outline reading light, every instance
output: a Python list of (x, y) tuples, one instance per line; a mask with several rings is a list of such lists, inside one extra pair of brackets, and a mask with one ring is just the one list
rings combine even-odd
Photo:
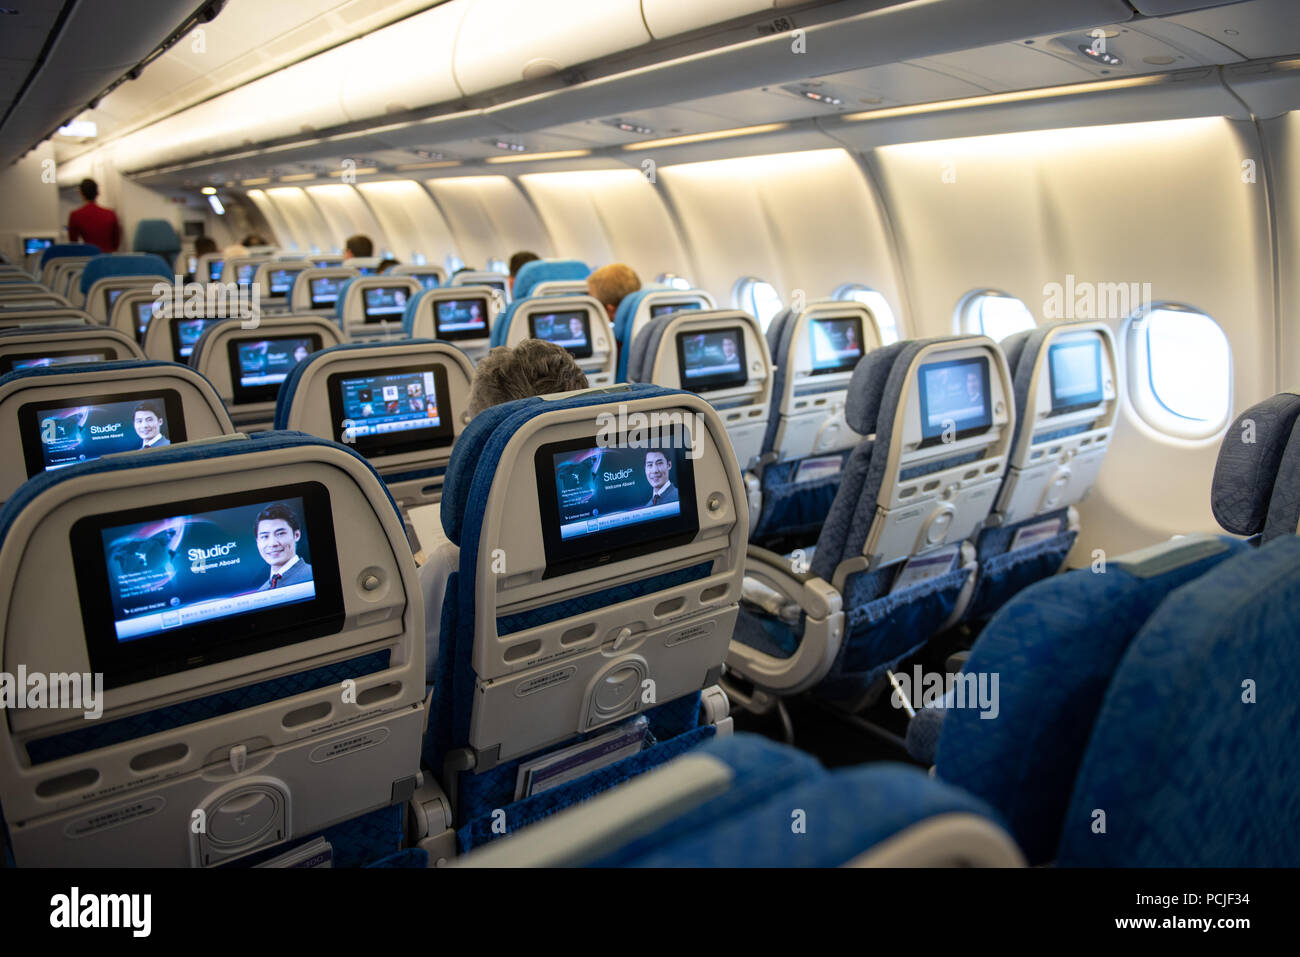
[(843, 100), (839, 98), (830, 95), (822, 94), (812, 90), (805, 90), (802, 95), (809, 99), (829, 105), (836, 106), (843, 105)]
[(677, 136), (656, 140), (639, 142), (622, 146), (623, 150), (640, 150), (739, 137), (778, 131), (787, 128), (788, 123), (780, 122), (747, 127)]
[(421, 163), (401, 164), (394, 168), (399, 171), (407, 171), (443, 168), (459, 166), (461, 161), (457, 160), (442, 160)]
[(591, 149), (576, 149), (572, 150), (556, 151), (523, 155), (495, 156), (486, 158), (485, 163), (492, 164), (518, 162), (525, 162), (582, 157), (590, 155)]
[(990, 105), (1051, 99), (1057, 97), (1160, 84), (1168, 81), (1169, 74), (1152, 74), (1148, 75), (1111, 80), (1072, 84), (1038, 89), (985, 95), (887, 108), (845, 115), (841, 118), (847, 122), (898, 117)]
[(217, 191), (215, 187), (210, 186), (206, 186), (201, 188), (201, 193), (205, 195), (210, 196), (215, 195)]
[(528, 148), (522, 144), (510, 143), (503, 141), (497, 140), (488, 142), (498, 149), (510, 152), (526, 152)]

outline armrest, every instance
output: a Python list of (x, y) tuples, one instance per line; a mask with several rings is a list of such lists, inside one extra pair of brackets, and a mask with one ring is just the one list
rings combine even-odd
[(728, 667), (758, 688), (781, 695), (791, 695), (811, 688), (827, 674), (838, 653), (843, 634), (842, 596), (822, 579), (808, 574), (795, 572), (787, 559), (768, 550), (750, 545), (747, 555), (746, 574), (771, 587), (796, 604), (805, 613), (804, 632), (798, 647), (790, 658), (780, 658), (733, 640), (728, 651)]
[(452, 864), (458, 867), (580, 867), (648, 834), (729, 789), (734, 773), (727, 765), (713, 757), (689, 753), (594, 798), (498, 840)]

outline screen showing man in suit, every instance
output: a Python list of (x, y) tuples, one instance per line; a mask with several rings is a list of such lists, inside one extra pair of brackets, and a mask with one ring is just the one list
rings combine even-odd
[(102, 536), (118, 641), (127, 641), (230, 616), (255, 613), (271, 606), (311, 601), (316, 595), (304, 524), (303, 499), (295, 498), (195, 512), (103, 529)]
[(275, 503), (263, 510), (257, 517), (256, 541), (260, 555), (270, 568), (269, 578), (260, 586), (259, 591), (265, 591), (279, 587), (312, 581), (312, 567), (297, 554), (297, 547), (302, 534), (299, 520), (293, 509), (282, 503)]
[(681, 514), (679, 492), (671, 478), (678, 472), (683, 450), (678, 448), (643, 449), (594, 447), (554, 455), (554, 470), (561, 541), (614, 529), (671, 519)]

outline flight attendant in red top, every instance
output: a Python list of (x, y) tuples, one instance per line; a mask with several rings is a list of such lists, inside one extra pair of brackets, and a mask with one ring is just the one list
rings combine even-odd
[(121, 230), (116, 214), (111, 210), (96, 204), (95, 200), (98, 194), (98, 186), (94, 180), (87, 178), (82, 181), (79, 188), (86, 203), (69, 214), (68, 233), (70, 242), (82, 241), (97, 246), (103, 254), (117, 252), (121, 238)]

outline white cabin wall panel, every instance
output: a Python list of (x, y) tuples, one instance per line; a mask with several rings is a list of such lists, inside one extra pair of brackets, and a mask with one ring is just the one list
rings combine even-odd
[(301, 187), (277, 187), (264, 191), (269, 203), (283, 220), (288, 234), (297, 243), (300, 250), (307, 251), (314, 247), (328, 254), (341, 247), (344, 237), (336, 236), (324, 219), (316, 205)]
[(907, 330), (910, 338), (952, 335), (956, 305), (969, 292), (983, 288), (998, 289), (1023, 300), (1038, 317), (1043, 277), (1054, 273), (1038, 166), (1025, 153), (1001, 146), (992, 137), (901, 145), (880, 149), (871, 156), (890, 213), (902, 268), (910, 294), (913, 320)]
[(399, 262), (412, 263), (416, 253), (422, 254), (428, 262), (441, 265), (447, 253), (452, 251), (455, 244), (449, 228), (431, 197), (417, 182), (410, 180), (393, 181), (359, 184), (358, 187), (389, 239), (389, 247)]
[[(1028, 132), (882, 148), (877, 155), (915, 309), (923, 318), (925, 336), (950, 332), (954, 307), (963, 293), (984, 286), (1000, 288), (1024, 300), (1039, 321), (1043, 321), (1049, 283), (1150, 283), (1152, 299), (1179, 302), (1204, 311), (1222, 325), (1233, 350), (1234, 408), (1238, 411), (1274, 391), (1272, 368), (1273, 325), (1268, 225), (1263, 189), (1242, 183), (1241, 160), (1248, 152), (1248, 124), (1212, 118), (1082, 129)], [(1126, 399), (1098, 485), (1081, 508), (1084, 528), (1071, 563), (1085, 563), (1095, 547), (1115, 555), (1183, 532), (1218, 529), (1209, 508), (1209, 490), (1219, 437), (1195, 443), (1168, 438), (1147, 428)], [(1110, 324), (1119, 332), (1124, 319), (1115, 317)], [(950, 183), (939, 175), (949, 162)]]
[(689, 275), (721, 303), (729, 303), (733, 284), (749, 274), (771, 283), (786, 302), (800, 289), (808, 300), (829, 296), (836, 286), (849, 281), (865, 282), (881, 291), (898, 310), (902, 300), (884, 220), (862, 170), (845, 150), (828, 149), (661, 167), (657, 176), (670, 192), (694, 266)]
[(557, 255), (544, 225), (517, 185), (505, 176), (494, 175), (433, 179), (426, 182), (444, 214), (456, 242), (458, 254), (469, 268), (483, 269), (490, 257), (509, 258), (515, 251), (529, 250), (545, 258)]
[(690, 276), (690, 262), (660, 192), (638, 170), (603, 170), (595, 171), (524, 175), (520, 181), (531, 197), (561, 256), (582, 259), (594, 268), (613, 262), (624, 262), (633, 268), (646, 285), (663, 271)]
[(1280, 375), (1276, 391), (1300, 392), (1300, 112), (1293, 112), (1261, 124), (1265, 136), (1278, 240), (1278, 273), (1279, 333), (1277, 341)]
[(308, 187), (306, 191), (318, 209), (329, 228), (332, 241), (329, 248), (341, 247), (351, 235), (360, 234), (368, 236), (374, 244), (376, 255), (389, 244), (387, 236), (360, 195), (353, 186), (344, 183)]
[(262, 189), (247, 190), (246, 195), (264, 218), (274, 235), (264, 237), (272, 244), (287, 250), (296, 248), (305, 250), (302, 239), (292, 227), (285, 217)]

